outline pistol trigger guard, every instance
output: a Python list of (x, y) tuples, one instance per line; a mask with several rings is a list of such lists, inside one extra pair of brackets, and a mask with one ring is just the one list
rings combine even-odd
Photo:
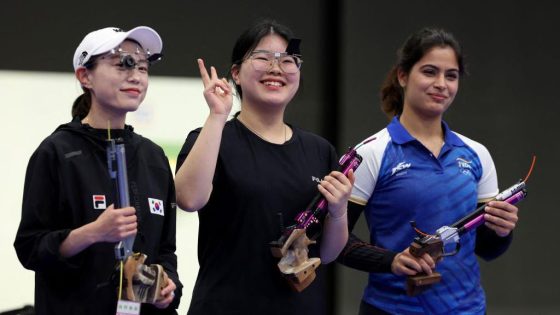
[[(456, 243), (456, 245), (455, 249), (451, 252), (448, 253), (444, 251), (442, 255), (440, 256), (443, 257), (452, 256), (457, 254), (459, 251), (461, 246), (460, 243)], [(445, 251), (445, 248), (444, 249)]]

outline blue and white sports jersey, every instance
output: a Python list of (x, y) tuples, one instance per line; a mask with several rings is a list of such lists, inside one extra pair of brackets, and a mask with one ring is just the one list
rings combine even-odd
[[(445, 138), (440, 154), (436, 157), (418, 141), (409, 134), (395, 117), (387, 127), (376, 134), (376, 139), (358, 149), (358, 153), (363, 157), (363, 162), (356, 172), (356, 179), (351, 200), (366, 207), (364, 212), (370, 233), (370, 243), (400, 253), (409, 246), (416, 235), (409, 222), (414, 220), (420, 230), (433, 234), (440, 226), (452, 224), (475, 209), (478, 202), (486, 201), (498, 194), (497, 176), (493, 161), (487, 149), (483, 145), (452, 131), (443, 123)], [(485, 314), (485, 295), (480, 283), (480, 275), (478, 263), (474, 253), (476, 233), (471, 232), (461, 236), (461, 249), (457, 255), (444, 258), (435, 268), (442, 276), (442, 281), (416, 297), (406, 296), (406, 278), (389, 273), (370, 273), (368, 285), (365, 290), (363, 300), (372, 305), (393, 314), (435, 314), (452, 313)]]

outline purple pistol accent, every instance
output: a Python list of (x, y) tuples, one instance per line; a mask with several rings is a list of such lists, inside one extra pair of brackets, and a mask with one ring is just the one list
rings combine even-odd
[[(414, 220), (410, 222), (417, 235), (409, 247), (410, 253), (417, 258), (427, 253), (436, 261), (446, 256), (451, 256), (457, 254), (460, 248), (460, 237), (464, 234), (477, 228), (485, 222), (484, 216), (486, 207), (489, 203), (485, 203), (453, 224), (449, 226), (443, 226), (437, 229), (435, 234), (428, 234), (418, 229)], [(517, 203), (525, 198), (527, 194), (526, 189), (526, 182), (530, 176), (536, 161), (536, 156), (533, 156), (533, 161), (526, 177), (510, 187), (499, 193), (492, 201), (504, 201), (512, 205)], [(414, 296), (424, 291), (431, 285), (437, 283), (441, 280), (441, 273), (434, 272), (430, 275), (423, 273), (407, 277), (406, 293), (410, 296)], [(446, 252), (446, 247), (455, 243), (455, 247), (452, 252)]]
[[(293, 229), (306, 229), (313, 224), (320, 223), (325, 217), (328, 204), (326, 200), (321, 193), (318, 193), (306, 209), (306, 210), (298, 214), (295, 219), (296, 225), (291, 228), (284, 231), (284, 235), (289, 235)], [(354, 147), (355, 148), (350, 147), (346, 153), (339, 159), (339, 171), (347, 176), (350, 170), (355, 171), (361, 163), (363, 159), (357, 152), (358, 148), (376, 139), (376, 137), (372, 136)]]
[[(458, 229), (458, 235), (462, 235), (466, 232), (469, 231), (483, 223), (476, 220), (481, 220), (479, 217), (484, 215), (487, 203), (485, 203), (469, 214), (453, 224), (449, 227)], [(513, 204), (512, 201), (516, 203), (524, 198), (526, 194), (526, 190), (525, 189), (526, 185), (524, 181), (519, 181), (519, 182), (506, 189), (498, 194), (493, 200), (501, 201), (505, 201), (509, 203)], [(523, 192), (523, 195), (516, 195), (521, 192)], [(509, 202), (510, 198), (512, 202)]]
[[(464, 225), (464, 232), (467, 232), (475, 228), (476, 228), (485, 222), (484, 215), (484, 213), (479, 215), (476, 218), (469, 222)], [(505, 202), (506, 202), (513, 205), (524, 199), (527, 194), (526, 190), (521, 190), (505, 200)]]
[[(452, 225), (439, 227), (434, 235), (427, 234), (418, 230), (413, 220), (411, 224), (418, 235), (411, 244), (409, 248), (410, 253), (416, 257), (420, 257), (426, 252), (436, 261), (446, 256), (451, 256), (457, 254), (460, 249), (460, 239), (462, 235), (477, 228), (485, 222), (484, 216), (486, 207), (488, 203), (485, 203)], [(407, 295), (414, 296), (420, 293), (426, 289), (431, 285), (437, 283), (441, 280), (441, 274), (435, 272), (430, 275), (422, 273), (407, 278)], [(497, 195), (493, 200), (502, 201), (512, 204), (514, 204), (524, 199), (526, 195), (525, 185), (525, 181), (520, 181)], [(455, 248), (450, 252), (446, 251), (448, 245), (455, 244)]]
[[(306, 208), (296, 216), (295, 223), (287, 228), (283, 228), (282, 213), (279, 213), (281, 230), (282, 232), (279, 239), (269, 243), (272, 255), (280, 259), (278, 267), (282, 275), (287, 281), (290, 287), (295, 291), (300, 292), (310, 285), (316, 276), (315, 270), (321, 263), (321, 259), (317, 257), (308, 257), (309, 250), (308, 246), (316, 243), (316, 239), (321, 233), (322, 227), (320, 226), (324, 221), (328, 212), (328, 203), (325, 197), (319, 191)], [(357, 147), (376, 138), (371, 138), (353, 148), (350, 148), (341, 158), (338, 163), (338, 170), (347, 177), (351, 169), (355, 171), (362, 161), (362, 157), (357, 152)], [(312, 229), (308, 229), (311, 225), (316, 225)], [(312, 233), (309, 237), (307, 233)]]
[[(307, 208), (306, 210), (298, 214), (295, 220), (297, 223), (295, 228), (302, 229), (307, 229), (312, 224), (319, 223), (326, 213), (328, 204), (323, 195), (319, 193), (313, 200)], [(339, 161), (339, 171), (347, 176), (350, 170), (355, 171), (362, 161), (362, 157), (357, 154), (356, 148), (350, 148), (341, 158)]]
[[(423, 249), (428, 247), (436, 242), (440, 242), (441, 248), (438, 248), (438, 256), (442, 257), (454, 255), (459, 251), (460, 245), (460, 237), (464, 234), (476, 228), (484, 223), (485, 206), (489, 203), (485, 203), (455, 223), (449, 226), (443, 226), (436, 230), (436, 234), (432, 235), (422, 232), (417, 229), (414, 221), (410, 222), (412, 226), (418, 234), (411, 245), (411, 252), (415, 257), (420, 257), (423, 252)], [(497, 195), (493, 200), (498, 201), (504, 201), (511, 204), (515, 204), (524, 199), (527, 194), (525, 187), (526, 185), (524, 181), (520, 181), (506, 189)], [(445, 249), (448, 244), (457, 244), (453, 252), (445, 252)]]

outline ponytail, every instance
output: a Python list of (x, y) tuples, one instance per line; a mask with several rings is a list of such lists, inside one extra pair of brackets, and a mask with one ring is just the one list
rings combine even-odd
[(399, 69), (395, 66), (389, 73), (386, 78), (381, 88), (381, 107), (383, 111), (390, 119), (397, 115), (401, 115), (403, 110), (404, 97), (403, 96), (403, 90), (399, 83), (397, 74)]
[(73, 104), (71, 112), (72, 116), (73, 117), (77, 117), (81, 120), (85, 118), (89, 112), (89, 111), (91, 107), (91, 94), (90, 90), (86, 89), (84, 89), (84, 93), (76, 98), (76, 99)]

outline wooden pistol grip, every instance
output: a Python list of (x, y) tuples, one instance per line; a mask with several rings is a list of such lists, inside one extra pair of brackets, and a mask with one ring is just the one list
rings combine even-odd
[(303, 229), (294, 229), (287, 239), (285, 240), (283, 244), (278, 243), (276, 246), (272, 247), (271, 248), (272, 255), (277, 258), (280, 258), (285, 257), (289, 249), (296, 240), (307, 232)]
[(287, 277), (286, 278), (288, 281), (289, 286), (295, 291), (297, 292), (301, 292), (311, 284), (316, 277), (316, 274), (314, 269), (310, 270), (309, 274), (307, 274), (306, 278), (304, 278), (302, 282), (299, 282), (299, 280), (294, 280), (293, 278)]
[[(433, 284), (440, 282), (441, 278), (441, 274), (434, 272), (430, 276), (425, 273), (419, 273), (413, 276), (408, 276), (406, 287), (407, 295), (414, 296), (419, 294), (429, 288)], [(443, 253), (443, 244), (440, 239), (439, 240), (422, 245), (416, 242), (412, 242), (409, 248), (409, 252), (416, 257), (420, 257), (427, 253), (429, 255), (433, 258), (435, 262), (439, 261), (442, 257)]]
[(407, 295), (412, 296), (418, 295), (425, 290), (429, 288), (430, 285), (440, 282), (441, 278), (441, 274), (435, 272), (430, 275), (424, 273), (420, 273), (416, 275), (407, 277)]
[(436, 261), (437, 261), (442, 257), (443, 253), (443, 242), (439, 241), (422, 246), (416, 242), (412, 242), (409, 248), (409, 252), (415, 257), (419, 257), (424, 256), (422, 255), (426, 253), (428, 254)]
[(144, 254), (136, 253), (128, 257), (124, 265), (124, 286), (122, 289), (122, 299), (142, 303), (156, 303), (161, 297), (161, 290), (168, 285), (169, 279), (162, 266), (158, 264), (144, 265), (147, 256)]
[(288, 281), (291, 288), (298, 292), (300, 292), (308, 286), (316, 277), (315, 269), (319, 267), (321, 262), (320, 258), (308, 258), (308, 245), (316, 242), (311, 240), (305, 235), (305, 230), (295, 230), (285, 244), (284, 255), (278, 264), (278, 267), (282, 274)]
[(124, 277), (125, 287), (123, 287), (123, 299), (131, 301), (138, 301), (138, 298), (134, 292), (133, 285), (133, 279), (138, 267), (138, 265), (142, 265), (147, 257), (146, 255), (138, 253), (129, 256), (124, 263)]

